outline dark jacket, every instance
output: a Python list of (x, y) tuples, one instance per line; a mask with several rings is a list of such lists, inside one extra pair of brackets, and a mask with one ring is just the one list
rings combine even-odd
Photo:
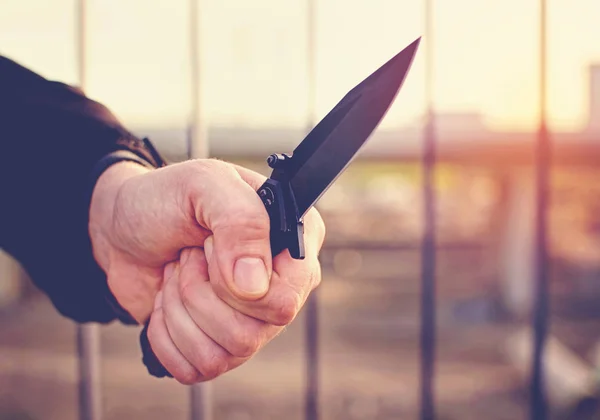
[(161, 166), (163, 161), (147, 140), (140, 140), (126, 130), (106, 107), (86, 97), (81, 90), (61, 83), (50, 81), (6, 58), (0, 57), (0, 247), (17, 259), (26, 270), (35, 284), (48, 295), (59, 312), (78, 322), (94, 321), (104, 323), (114, 320), (120, 312), (118, 305), (108, 289), (106, 277), (93, 258), (88, 232), (89, 202), (92, 187), (92, 169), (101, 158), (116, 150), (129, 150), (153, 166)]

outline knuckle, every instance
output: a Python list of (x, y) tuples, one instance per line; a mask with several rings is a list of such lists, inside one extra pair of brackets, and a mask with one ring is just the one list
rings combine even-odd
[(324, 237), (326, 233), (326, 226), (324, 221), (321, 215), (317, 210), (313, 208), (314, 210), (314, 220), (315, 228), (320, 235), (320, 236)]
[(246, 358), (251, 356), (259, 350), (261, 343), (260, 337), (253, 328), (239, 328), (236, 333), (231, 345), (231, 352), (235, 357)]
[(184, 162), (178, 165), (181, 171), (179, 179), (183, 179), (184, 184), (183, 189), (187, 191), (197, 191), (203, 186), (198, 181), (198, 179), (203, 179), (207, 180), (214, 179), (214, 177), (220, 177), (225, 173), (230, 170), (227, 163), (214, 159), (193, 159)]
[(268, 235), (270, 227), (270, 222), (267, 213), (263, 206), (249, 206), (240, 202), (235, 205), (230, 206), (227, 212), (221, 215), (220, 222), (222, 228), (243, 228), (244, 234), (252, 238), (261, 238)]
[[(201, 379), (199, 372), (190, 366), (175, 363), (172, 359), (166, 359), (164, 355), (163, 357), (156, 356), (159, 360), (178, 382), (184, 385), (191, 385), (197, 382)], [(153, 314), (147, 332), (149, 342), (152, 349), (156, 353), (156, 347), (160, 345), (160, 333), (157, 326), (157, 322), (164, 322), (165, 312), (161, 309), (157, 309)]]
[(191, 282), (181, 281), (180, 281), (178, 286), (180, 298), (181, 298), (181, 301), (186, 308), (188, 308), (192, 306), (194, 302), (193, 301), (191, 290), (192, 284)]
[(203, 173), (209, 174), (214, 173), (215, 170), (220, 171), (224, 171), (228, 169), (228, 164), (224, 162), (217, 159), (211, 158), (202, 158), (198, 159), (193, 159), (188, 161), (189, 168), (193, 171)]
[(310, 283), (308, 283), (312, 286), (312, 290), (313, 289), (317, 287), (321, 284), (322, 276), (322, 272), (320, 264), (316, 263), (314, 270), (311, 271), (309, 275), (310, 277)]
[(290, 292), (283, 294), (277, 299), (274, 302), (272, 306), (272, 323), (280, 326), (287, 325), (294, 320), (300, 308), (300, 298), (297, 293), (290, 291)]
[(317, 239), (317, 254), (323, 243), (326, 235), (326, 226), (324, 221), (319, 212), (314, 208), (309, 211), (310, 217), (310, 229), (312, 233)]
[(228, 367), (228, 360), (226, 355), (222, 352), (213, 352), (208, 358), (206, 362), (203, 366), (201, 370), (205, 379), (212, 379), (217, 377), (227, 371)]
[(157, 327), (157, 323), (164, 322), (164, 310), (161, 308), (157, 308), (159, 309), (154, 310), (150, 319), (147, 331), (147, 336), (149, 343), (151, 347), (155, 346), (158, 341), (157, 335), (158, 335)]
[(309, 211), (307, 215), (310, 219), (309, 219), (312, 226), (315, 231), (316, 232), (324, 236), (326, 229), (324, 221), (320, 213), (316, 208), (312, 207)]
[(323, 219), (319, 216), (317, 225), (318, 231), (322, 242), (325, 239), (326, 235), (326, 231), (327, 231), (325, 223)]
[(190, 368), (177, 368), (175, 372), (173, 373), (173, 377), (180, 383), (184, 385), (192, 385), (198, 382), (201, 378), (199, 372), (194, 369)]

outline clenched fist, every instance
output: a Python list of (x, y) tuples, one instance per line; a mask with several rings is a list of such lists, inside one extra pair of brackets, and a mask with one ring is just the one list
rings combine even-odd
[(311, 291), (319, 284), (321, 275), (318, 256), (325, 234), (323, 222), (317, 211), (312, 208), (304, 217), (306, 259), (292, 260), (287, 250), (272, 259), (269, 241), (269, 217), (256, 191), (267, 178), (250, 170), (220, 161), (207, 159), (189, 161), (150, 171), (134, 163), (124, 162), (112, 166), (101, 176), (95, 188), (91, 206), (89, 227), (95, 258), (107, 275), (109, 287), (119, 302), (139, 322), (144, 322), (151, 315), (148, 337), (154, 353), (169, 372), (181, 383), (189, 384), (214, 378), (246, 361), (294, 319)]

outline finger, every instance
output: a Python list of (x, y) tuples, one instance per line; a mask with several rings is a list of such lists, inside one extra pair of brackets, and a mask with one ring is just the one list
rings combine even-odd
[[(274, 260), (274, 271), (271, 278), (270, 287), (266, 295), (261, 299), (254, 301), (245, 301), (233, 298), (228, 292), (226, 287), (220, 281), (219, 277), (213, 274), (217, 269), (208, 255), (209, 262), (210, 282), (217, 295), (231, 307), (248, 316), (253, 317), (271, 324), (281, 326), (289, 324), (296, 316), (311, 291), (320, 282), (321, 272), (319, 263), (314, 250), (303, 260), (296, 260), (291, 258), (288, 253), (277, 256)], [(209, 254), (211, 246), (204, 248)], [(210, 238), (206, 241), (211, 243)]]
[(255, 191), (258, 190), (267, 179), (264, 175), (238, 165), (232, 164), (232, 165), (239, 174), (243, 180), (251, 186)]
[(305, 232), (306, 256), (304, 260), (298, 260), (292, 259), (289, 253), (282, 253), (273, 260), (274, 268), (269, 290), (263, 298), (252, 302), (237, 299), (229, 294), (227, 286), (223, 284), (218, 272), (219, 268), (212, 260), (212, 240), (210, 236), (205, 242), (205, 252), (209, 263), (210, 281), (218, 296), (230, 306), (243, 314), (256, 318), (271, 324), (280, 326), (289, 324), (296, 316), (311, 291), (321, 282), (321, 270), (318, 255), (324, 239), (325, 229), (323, 222), (319, 214), (315, 209), (311, 209), (305, 216)]
[(269, 238), (270, 224), (267, 212), (255, 189), (248, 183), (232, 165), (214, 160), (198, 160), (194, 166), (197, 180), (201, 175), (203, 182), (194, 182), (192, 189), (192, 201), (198, 223), (213, 233), (213, 241), (208, 244), (211, 249), (215, 266), (219, 268), (210, 275), (216, 275), (233, 298), (244, 300), (253, 300), (261, 298), (268, 290), (272, 267)]
[(155, 355), (162, 364), (173, 376), (177, 380), (183, 384), (189, 385), (198, 382), (201, 376), (197, 369), (189, 363), (177, 348), (173, 342), (166, 327), (162, 305), (163, 292), (161, 290), (156, 296), (154, 308), (148, 328), (148, 340)]
[(176, 380), (185, 385), (190, 385), (199, 381), (202, 377), (198, 370), (187, 361), (172, 341), (166, 327), (163, 309), (153, 312), (148, 328), (148, 338), (153, 352), (164, 367)]
[(325, 225), (321, 216), (315, 207), (311, 207), (303, 217), (304, 225), (305, 253), (310, 257), (317, 260), (324, 241), (326, 233)]
[(184, 306), (196, 324), (214, 341), (234, 356), (240, 358), (249, 358), (254, 354), (267, 342), (276, 336), (283, 328), (274, 326), (240, 313), (227, 304), (217, 296), (211, 284), (207, 281), (197, 281), (197, 273), (201, 272), (206, 276), (206, 260), (201, 250), (193, 252), (183, 267), (180, 275), (179, 290)]
[(166, 264), (164, 268), (163, 275), (163, 283), (170, 279), (173, 275), (175, 271), (176, 268), (178, 267), (179, 263), (178, 261), (174, 261)]
[(158, 292), (155, 298), (155, 301), (153, 311), (155, 311), (159, 309), (162, 309), (162, 298), (163, 294), (162, 290)]
[(209, 337), (203, 330), (199, 328), (190, 316), (182, 302), (179, 290), (179, 284), (183, 272), (189, 270), (189, 275), (194, 276), (197, 283), (208, 282), (205, 269), (196, 266), (188, 267), (189, 257), (192, 253), (191, 249), (186, 253), (182, 253), (182, 263), (178, 276), (173, 276), (166, 284), (164, 288), (163, 307), (166, 326), (174, 344), (186, 360), (200, 372), (203, 380), (208, 380), (216, 377), (230, 369), (229, 365), (236, 362), (229, 353)]

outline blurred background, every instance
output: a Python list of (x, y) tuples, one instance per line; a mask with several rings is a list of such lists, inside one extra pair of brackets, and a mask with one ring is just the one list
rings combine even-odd
[[(437, 200), (437, 372), (435, 385), (439, 419), (527, 419), (533, 265), (535, 191), (534, 148), (541, 115), (546, 117), (553, 145), (549, 218), (550, 328), (545, 360), (552, 419), (600, 419), (588, 397), (597, 395), (600, 360), (600, 127), (600, 2), (547, 0), (547, 93), (545, 115), (540, 104), (540, 2), (519, 0), (371, 1), (179, 0), (0, 0), (0, 52), (48, 78), (82, 86), (89, 96), (107, 105), (134, 133), (149, 137), (163, 154), (172, 161), (186, 159), (195, 148), (268, 174), (265, 158), (274, 152), (290, 152), (311, 126), (326, 114), (348, 90), (420, 35), (424, 36), (413, 67), (394, 105), (360, 157), (318, 203), (329, 230), (322, 255), (323, 281), (318, 293), (319, 408), (322, 419), (416, 419), (419, 408), (419, 315), (423, 214), (421, 157), (427, 115), (433, 116), (438, 153), (435, 188)], [(0, 419), (78, 419), (76, 325), (59, 315), (16, 264), (3, 254), (0, 265)], [(303, 419), (305, 387), (305, 309), (292, 326), (250, 362), (214, 381), (210, 387), (215, 419)], [(137, 329), (114, 324), (100, 328), (102, 405), (105, 419), (189, 419), (188, 389), (172, 381), (150, 378), (141, 362)]]

